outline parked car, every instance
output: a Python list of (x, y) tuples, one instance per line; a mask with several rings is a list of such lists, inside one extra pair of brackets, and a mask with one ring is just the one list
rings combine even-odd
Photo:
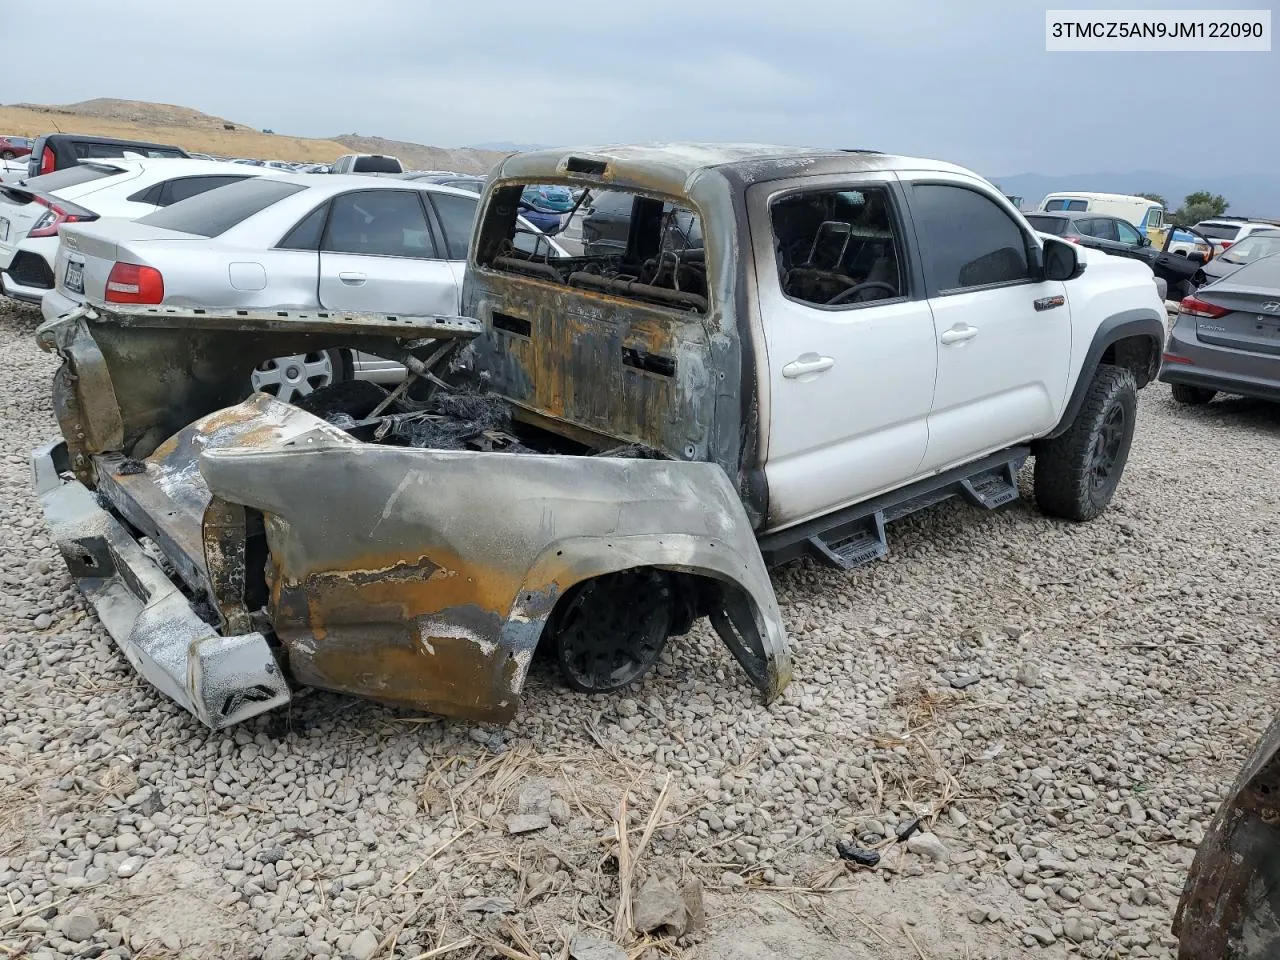
[(1221, 217), (1196, 223), (1194, 229), (1212, 241), (1216, 256), (1253, 233), (1262, 230), (1273, 230), (1280, 226), (1280, 222), (1276, 222), (1228, 217)]
[(1256, 231), (1234, 244), (1227, 250), (1202, 266), (1193, 279), (1197, 286), (1213, 283), (1234, 273), (1247, 264), (1263, 258), (1280, 254), (1280, 229)]
[(403, 179), (436, 184), (465, 190), (478, 194), (482, 192), (485, 181), (483, 177), (449, 173), (419, 172), (404, 174)]
[(1045, 196), (1037, 207), (1037, 212), (1059, 212), (1088, 213), (1119, 218), (1137, 227), (1156, 247), (1163, 247), (1167, 240), (1166, 213), (1162, 204), (1141, 196), (1077, 191), (1051, 193)]
[(28, 159), (28, 177), (32, 178), (61, 170), (86, 160), (122, 158), (129, 154), (144, 158), (188, 158), (188, 154), (177, 146), (88, 135), (56, 133), (42, 136), (36, 140)]
[(199, 194), (266, 172), (214, 161), (185, 159), (91, 160), (46, 175), (0, 186), (0, 294), (38, 305), (55, 284), (54, 262), (58, 249), (58, 233), (66, 224), (91, 222), (102, 217), (135, 218)]
[[(1166, 296), (1179, 299), (1195, 291), (1193, 279), (1203, 260), (1203, 254), (1195, 253), (1180, 255), (1169, 252), (1167, 247), (1173, 240), (1173, 232), (1167, 233), (1166, 248), (1158, 248), (1129, 222), (1117, 217), (1078, 212), (1041, 212), (1026, 215), (1028, 222), (1036, 229), (1080, 245), (1101, 250), (1106, 253), (1138, 260), (1148, 265), (1155, 276), (1165, 284)], [(1179, 233), (1193, 236), (1195, 232), (1179, 227)], [(1210, 244), (1203, 238), (1200, 245), (1206, 249)]]
[(575, 200), (570, 190), (566, 187), (554, 185), (529, 185), (524, 191), (519, 199), (518, 205), (521, 214), (539, 229), (550, 235), (560, 232), (564, 225), (565, 214), (569, 213), (575, 206)]
[(389, 176), (402, 174), (404, 172), (402, 164), (398, 158), (391, 156), (364, 154), (343, 155), (330, 166), (330, 173), (335, 174), (359, 174)]
[[(706, 616), (766, 702), (778, 697), (792, 677), (791, 650), (766, 566), (808, 556), (847, 569), (886, 554), (885, 523), (955, 495), (990, 510), (1017, 498), (1019, 468), (1033, 455), (1035, 502), (1049, 515), (1082, 522), (1100, 515), (1115, 496), (1134, 434), (1138, 390), (1157, 374), (1166, 316), (1145, 265), (1036, 234), (992, 184), (953, 164), (881, 155), (746, 146), (687, 145), (513, 154), (488, 179), (463, 282), (462, 316), (317, 317), (315, 312), (162, 313), (139, 325), (128, 307), (106, 306), (91, 323), (73, 312), (42, 327), (42, 342), (62, 358), (53, 396), (64, 438), (33, 453), (34, 488), (71, 574), (131, 662), (157, 687), (215, 730), (289, 702), (292, 681), (476, 721), (510, 721), (536, 648), (545, 649), (572, 688), (599, 694), (632, 683), (654, 666), (667, 642)], [(607, 187), (634, 195), (631, 237), (621, 256), (556, 258), (520, 248), (516, 205), (529, 184)], [(421, 392), (407, 398), (371, 383), (337, 384), (290, 405), (259, 393), (227, 406), (251, 365), (291, 344), (344, 345), (389, 357), (408, 351)], [(718, 242), (682, 256), (657, 195), (700, 218)], [(299, 210), (316, 247), (329, 230)], [(458, 360), (434, 380), (428, 361)], [(426, 217), (415, 235), (434, 235)]]
[(31, 154), (33, 142), (30, 138), (15, 136), (0, 136), (0, 160), (11, 160)]
[[(53, 272), (57, 286), (43, 300), (45, 319), (54, 319), (86, 301), (206, 308), (276, 308), (454, 316), (458, 313), (461, 284), (478, 198), (472, 193), (431, 184), (352, 176), (291, 174), (259, 177), (134, 220), (105, 220), (64, 226)], [(355, 378), (394, 382), (404, 378), (404, 364), (337, 349), (266, 360), (252, 376), (252, 385), (288, 401), (332, 382)], [(559, 257), (567, 254), (526, 222), (518, 245)]]
[(1267, 256), (1240, 267), (1228, 276), (1197, 290), (1194, 296), (1183, 299), (1166, 346), (1160, 379), (1172, 385), (1173, 398), (1184, 405), (1204, 405), (1220, 393), (1280, 401), (1280, 256)]
[(1183, 228), (1174, 227), (1171, 231), (1167, 248), (1168, 252), (1183, 256), (1198, 255), (1202, 263), (1212, 259), (1215, 253), (1212, 242)]

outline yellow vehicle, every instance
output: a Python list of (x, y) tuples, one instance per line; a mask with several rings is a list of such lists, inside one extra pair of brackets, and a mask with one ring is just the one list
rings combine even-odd
[(1163, 247), (1168, 236), (1168, 228), (1165, 222), (1165, 209), (1160, 203), (1138, 196), (1103, 193), (1079, 192), (1055, 192), (1047, 195), (1036, 208), (1040, 211), (1087, 211), (1121, 218), (1131, 223), (1147, 236), (1155, 247)]

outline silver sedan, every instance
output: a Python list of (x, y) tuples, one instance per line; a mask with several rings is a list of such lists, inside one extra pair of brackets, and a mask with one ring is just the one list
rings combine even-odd
[[(47, 320), (89, 301), (213, 308), (316, 309), (414, 315), (456, 315), (479, 196), (471, 192), (422, 182), (336, 175), (285, 175), (258, 177), (211, 191), (133, 221), (107, 219), (62, 227), (54, 271), (56, 287), (42, 302)], [(288, 400), (334, 381), (355, 377), (395, 382), (405, 375), (401, 365), (365, 355), (335, 350), (271, 361), (255, 371), (253, 386)], [(523, 220), (518, 242), (541, 245), (553, 257), (566, 255), (564, 250)]]

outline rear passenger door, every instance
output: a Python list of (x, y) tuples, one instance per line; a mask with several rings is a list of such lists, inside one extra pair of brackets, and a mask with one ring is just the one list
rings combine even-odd
[(1064, 403), (1071, 353), (1070, 309), (1062, 282), (1041, 280), (1036, 262), (1040, 254), (1038, 241), (1023, 225), (1008, 202), (977, 181), (955, 176), (929, 173), (917, 179), (906, 176), (912, 216), (923, 255), (925, 280), (938, 352), (937, 380), (928, 421), (928, 449), (922, 468), (940, 471), (1047, 432), (1056, 424)]
[(909, 255), (908, 232), (897, 187), (890, 179), (810, 178), (751, 186), (747, 196), (764, 355), (761, 359), (761, 411), (767, 415), (766, 471), (771, 529), (790, 525), (903, 484), (917, 475), (926, 450), (937, 357), (932, 317)]
[(437, 245), (429, 224), (421, 190), (353, 190), (333, 197), (321, 244), (319, 288), (320, 303), (327, 309), (413, 315), (457, 315), (461, 286)]

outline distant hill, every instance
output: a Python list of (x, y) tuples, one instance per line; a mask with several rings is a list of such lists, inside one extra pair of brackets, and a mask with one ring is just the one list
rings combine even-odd
[(1227, 213), (1234, 215), (1280, 218), (1280, 174), (1239, 174), (1225, 177), (1189, 176), (1152, 171), (1137, 171), (1126, 173), (1101, 173), (1060, 176), (1048, 176), (1032, 173), (992, 177), (1006, 195), (1022, 196), (1026, 207), (1034, 206), (1048, 193), (1072, 190), (1129, 194), (1156, 193), (1165, 197), (1172, 210), (1181, 205), (1186, 195), (1199, 190), (1207, 190), (1225, 197), (1231, 203)]
[(264, 132), (256, 128), (184, 106), (106, 98), (61, 105), (23, 104), (0, 106), (0, 133), (34, 137), (53, 132), (72, 132), (173, 144), (191, 151), (228, 157), (329, 163), (345, 153), (362, 152), (394, 154), (413, 169), (446, 169), (461, 172), (485, 173), (510, 150), (492, 151), (474, 148), (440, 148), (373, 137), (346, 136), (329, 139), (298, 137)]
[(382, 138), (346, 134), (330, 138), (335, 142), (343, 145), (348, 153), (366, 153), (396, 156), (407, 169), (424, 170), (441, 170), (462, 173), (486, 173), (510, 151), (501, 152), (472, 148), (440, 148)]

